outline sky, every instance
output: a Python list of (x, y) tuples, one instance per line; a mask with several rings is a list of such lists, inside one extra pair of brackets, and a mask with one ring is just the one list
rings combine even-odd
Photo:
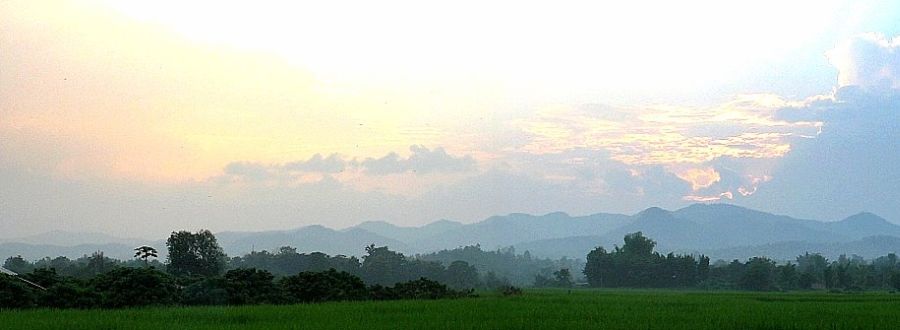
[(215, 231), (288, 229), (316, 223), (338, 229), (374, 219), (402, 225), (422, 225), (442, 218), (471, 223), (497, 214), (566, 212), (577, 215), (601, 212), (634, 213), (651, 206), (673, 209), (696, 203), (729, 203), (796, 217), (831, 221), (867, 210), (900, 224), (900, 4), (893, 1), (732, 1), (527, 2), (333, 1), (314, 3), (287, 1), (0, 1), (0, 237), (13, 237), (53, 230), (94, 231), (134, 237), (159, 238), (174, 230), (207, 228)]

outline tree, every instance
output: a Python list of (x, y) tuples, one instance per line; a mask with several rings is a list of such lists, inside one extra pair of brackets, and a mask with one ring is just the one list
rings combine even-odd
[(510, 286), (508, 279), (498, 277), (495, 272), (489, 271), (485, 274), (483, 282), (483, 286), (488, 289), (497, 289), (503, 287)]
[[(464, 261), (454, 261), (446, 269), (443, 282), (452, 288), (459, 289), (465, 289), (474, 288), (480, 286), (480, 281), (477, 270), (466, 262)], [(437, 278), (432, 278), (432, 280), (440, 280)]]
[(134, 249), (136, 251), (134, 257), (142, 259), (145, 265), (145, 267), (149, 266), (148, 259), (151, 257), (156, 258), (158, 257), (157, 250), (152, 247), (144, 245)]
[(34, 268), (32, 264), (28, 261), (24, 259), (21, 255), (16, 256), (12, 256), (6, 259), (2, 267), (19, 274), (23, 274), (29, 272)]
[(798, 286), (802, 289), (808, 290), (812, 288), (815, 282), (815, 278), (812, 274), (808, 272), (803, 272), (805, 273), (801, 273), (798, 279)]
[[(583, 272), (587, 279), (590, 286), (595, 287), (604, 287), (604, 279), (609, 273), (609, 269), (612, 265), (612, 256), (601, 246), (589, 252), (586, 259), (587, 259)], [(606, 284), (609, 284), (608, 280)]]
[(364, 248), (367, 254), (363, 257), (362, 268), (363, 277), (366, 283), (372, 284), (389, 285), (405, 280), (404, 271), (405, 271), (407, 262), (403, 254), (390, 250), (386, 247), (377, 247), (373, 244)]
[(249, 269), (236, 269), (228, 271), (224, 277), (224, 282), (228, 297), (228, 303), (234, 305), (276, 303), (280, 302), (279, 293), (273, 281), (275, 277), (268, 271), (253, 268)]
[(83, 270), (82, 277), (86, 278), (91, 277), (104, 273), (113, 269), (116, 265), (116, 261), (110, 258), (105, 257), (104, 253), (101, 251), (95, 251), (90, 257), (86, 257), (87, 265)]
[(820, 254), (816, 253), (812, 254), (808, 253), (799, 256), (796, 258), (798, 271), (800, 272), (801, 281), (800, 286), (806, 289), (821, 287), (826, 284), (826, 273), (829, 267), (828, 260)]
[(742, 289), (757, 291), (769, 291), (775, 289), (775, 272), (776, 266), (775, 262), (767, 258), (761, 257), (752, 257), (746, 264), (746, 269), (742, 277), (740, 278), (739, 285)]
[(201, 230), (196, 233), (185, 231), (173, 232), (168, 239), (166, 243), (168, 250), (168, 272), (177, 276), (203, 276), (208, 277), (220, 275), (224, 270), (227, 257), (218, 243), (215, 236), (209, 230)]
[(35, 296), (31, 289), (24, 283), (13, 276), (0, 273), (0, 309), (11, 308), (22, 308), (33, 307)]
[(796, 269), (796, 265), (792, 263), (788, 263), (788, 264), (778, 267), (778, 283), (779, 287), (783, 290), (789, 290), (794, 289), (798, 286), (799, 278)]
[(634, 256), (647, 257), (651, 256), (656, 245), (656, 242), (644, 236), (639, 230), (638, 232), (627, 234), (624, 238), (625, 245), (621, 248), (623, 252)]
[(896, 290), (900, 291), (900, 271), (897, 271), (892, 274), (891, 275), (889, 280), (892, 287)]
[(55, 269), (49, 268), (34, 268), (30, 273), (24, 274), (20, 274), (21, 277), (27, 280), (44, 288), (48, 288), (62, 280), (57, 273)]
[(849, 265), (838, 263), (835, 268), (835, 281), (836, 286), (845, 290), (850, 288), (852, 284), (851, 280), (851, 275), (849, 271)]
[(692, 255), (677, 255), (671, 252), (665, 256), (653, 251), (656, 242), (646, 237), (640, 232), (636, 232), (624, 236), (625, 243), (621, 248), (617, 246), (612, 252), (607, 252), (602, 246), (591, 251), (587, 256), (587, 261), (583, 272), (587, 278), (589, 285), (596, 287), (688, 287), (693, 286), (709, 277), (709, 259), (702, 255), (696, 257)]
[(573, 286), (573, 282), (572, 277), (570, 272), (568, 268), (564, 268), (553, 273), (556, 282), (556, 286), (561, 287), (568, 288)]

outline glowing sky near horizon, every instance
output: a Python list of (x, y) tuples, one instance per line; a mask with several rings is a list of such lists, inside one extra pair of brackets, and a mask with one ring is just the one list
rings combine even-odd
[[(98, 1), (5, 1), (0, 6), (0, 174), (20, 184), (75, 187), (53, 192), (53, 211), (34, 211), (42, 193), (21, 193), (24, 187), (4, 188), (0, 223), (25, 234), (70, 213), (74, 218), (60, 227), (98, 229), (115, 222), (120, 214), (149, 218), (189, 216), (158, 211), (166, 196), (229, 196), (215, 205), (186, 201), (181, 211), (192, 216), (227, 204), (241, 212), (211, 212), (195, 226), (242, 229), (286, 227), (311, 223), (342, 225), (378, 218), (414, 225), (447, 216), (469, 221), (493, 214), (525, 211), (632, 212), (651, 205), (674, 207), (696, 201), (726, 201), (753, 205), (768, 183), (777, 182), (797, 147), (815, 140), (832, 125), (828, 116), (782, 117), (783, 109), (813, 109), (827, 103), (843, 104), (838, 87), (900, 88), (898, 6), (888, 1), (767, 1), (748, 3), (692, 1), (674, 3), (565, 1), (553, 4), (462, 1), (442, 4), (419, 1), (346, 2)], [(534, 203), (542, 195), (499, 197), (510, 192), (505, 176), (522, 178), (536, 187), (521, 187), (567, 198)], [(160, 204), (120, 203), (107, 213), (92, 209), (120, 199), (109, 195), (129, 187), (136, 191), (128, 200), (150, 200)], [(331, 199), (350, 195), (362, 205), (386, 204), (378, 207), (355, 206), (351, 212)], [(239, 218), (256, 211), (273, 219), (255, 226)], [(462, 201), (443, 208), (428, 208), (442, 198)], [(259, 210), (294, 204), (291, 212)], [(485, 195), (484, 207), (466, 198)], [(820, 216), (813, 211), (797, 209), (798, 216)], [(592, 202), (622, 198), (629, 203)], [(848, 204), (836, 212), (858, 211)], [(900, 214), (893, 207), (881, 213)], [(316, 215), (297, 219), (296, 213)]]

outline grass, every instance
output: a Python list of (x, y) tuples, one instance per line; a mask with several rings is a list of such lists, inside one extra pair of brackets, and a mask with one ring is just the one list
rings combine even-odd
[(838, 294), (818, 293), (746, 293), (636, 290), (625, 291), (591, 290), (527, 290), (523, 296), (503, 297), (488, 293), (474, 299), (423, 301), (350, 302), (284, 306), (200, 307), (147, 308), (124, 310), (46, 310), (0, 311), (0, 329), (196, 329), (391, 329), (522, 329), (526, 328), (729, 329), (880, 329), (900, 326), (900, 295), (883, 293)]

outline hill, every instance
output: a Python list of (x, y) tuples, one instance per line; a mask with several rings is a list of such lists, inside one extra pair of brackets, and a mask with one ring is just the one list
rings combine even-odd
[[(781, 259), (808, 252), (859, 254), (865, 256), (883, 255), (895, 251), (895, 240), (900, 238), (900, 227), (872, 213), (860, 213), (839, 221), (827, 222), (777, 215), (727, 204), (695, 204), (673, 211), (652, 207), (633, 215), (600, 213), (583, 216), (574, 216), (561, 212), (538, 215), (516, 213), (491, 217), (479, 222), (467, 224), (446, 220), (441, 220), (418, 227), (397, 226), (383, 221), (371, 221), (340, 230), (315, 225), (289, 230), (251, 232), (221, 232), (216, 234), (220, 243), (229, 255), (239, 255), (255, 250), (273, 250), (286, 245), (308, 252), (318, 251), (330, 254), (361, 255), (366, 245), (375, 244), (408, 254), (425, 253), (471, 245), (479, 245), (486, 250), (513, 246), (520, 252), (528, 251), (534, 256), (554, 258), (583, 258), (592, 249), (601, 245), (609, 249), (621, 244), (624, 234), (640, 231), (658, 242), (657, 250), (707, 254), (714, 259), (765, 255)], [(35, 257), (62, 255), (76, 257), (101, 249), (112, 255), (112, 249), (127, 251), (145, 241), (88, 233), (71, 233), (56, 231), (23, 238), (1, 245), (0, 253), (7, 256), (20, 254)], [(161, 250), (165, 249), (164, 239), (150, 243)]]
[(386, 245), (397, 251), (409, 253), (411, 249), (402, 242), (376, 234), (360, 228), (351, 228), (339, 231), (322, 226), (314, 225), (286, 231), (244, 232), (224, 232), (216, 234), (220, 244), (228, 255), (239, 255), (254, 251), (266, 250), (273, 251), (282, 246), (292, 246), (301, 251), (316, 251), (334, 255), (362, 255), (365, 246), (372, 244), (380, 246)]

